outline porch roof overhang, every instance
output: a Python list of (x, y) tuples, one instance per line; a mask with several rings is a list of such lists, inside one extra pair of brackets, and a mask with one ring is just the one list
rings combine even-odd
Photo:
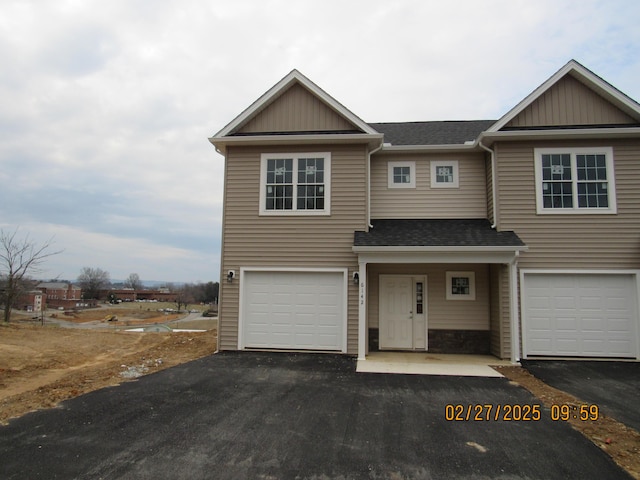
[(513, 231), (499, 232), (492, 228), (489, 220), (479, 219), (464, 220), (452, 219), (437, 219), (435, 220), (377, 220), (372, 222), (372, 229), (367, 232), (355, 232), (352, 251), (358, 255), (359, 262), (370, 263), (511, 263), (520, 253), (529, 249)]

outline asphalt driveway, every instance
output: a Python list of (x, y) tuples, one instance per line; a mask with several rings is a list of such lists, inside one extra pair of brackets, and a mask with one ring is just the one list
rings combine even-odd
[(596, 404), (603, 413), (635, 429), (640, 432), (640, 362), (593, 361), (543, 360), (537, 361), (523, 360), (522, 365), (531, 373), (549, 385), (569, 393), (590, 404)]
[[(336, 355), (306, 354), (228, 353), (211, 356), (65, 402), (60, 408), (31, 413), (0, 428), (0, 477), (4, 479), (206, 479), (443, 479), (505, 479), (630, 478), (601, 451), (564, 422), (551, 422), (548, 410), (541, 409), (539, 420), (505, 421), (505, 405), (535, 405), (540, 403), (526, 391), (503, 378), (451, 377), (355, 373), (355, 359)], [(448, 421), (446, 416), (458, 414), (465, 419), (467, 405), (492, 405), (491, 420)], [(462, 413), (446, 405), (464, 405)]]

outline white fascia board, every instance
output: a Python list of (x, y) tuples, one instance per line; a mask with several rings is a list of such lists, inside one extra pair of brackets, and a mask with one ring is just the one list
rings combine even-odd
[(337, 101), (314, 83), (298, 71), (294, 69), (286, 76), (254, 102), (221, 130), (214, 135), (210, 140), (212, 144), (214, 139), (227, 136), (253, 116), (270, 104), (272, 100), (296, 82), (302, 84), (331, 108), (362, 130), (367, 134), (378, 134), (378, 132)]
[(464, 263), (487, 263), (506, 264), (511, 262), (518, 256), (520, 251), (526, 250), (526, 247), (513, 247), (509, 249), (502, 247), (489, 247), (472, 249), (468, 248), (446, 248), (435, 250), (425, 250), (423, 246), (409, 250), (403, 246), (400, 251), (394, 247), (352, 247), (354, 253), (358, 254), (358, 261), (366, 263), (447, 263), (455, 264)]
[(358, 262), (385, 264), (413, 264), (420, 263), (429, 264), (433, 263), (450, 264), (510, 264), (517, 256), (515, 251), (509, 252), (467, 252), (461, 253), (445, 252), (441, 253), (431, 252), (414, 253), (410, 252), (402, 253), (358, 253)]
[(500, 140), (506, 141), (510, 140), (514, 141), (519, 140), (566, 140), (590, 138), (588, 139), (627, 138), (638, 137), (640, 134), (640, 127), (621, 127), (619, 128), (589, 128), (541, 130), (520, 130), (493, 132), (484, 132), (480, 134), (479, 141), (486, 145), (490, 145), (494, 142)]
[(219, 150), (224, 151), (228, 145), (280, 145), (303, 144), (337, 144), (360, 143), (368, 143), (372, 148), (380, 145), (383, 139), (383, 134), (309, 134), (297, 135), (293, 134), (283, 135), (259, 135), (220, 137), (213, 137), (208, 140)]
[(569, 73), (604, 97), (608, 99), (631, 116), (640, 119), (640, 105), (632, 99), (618, 90), (610, 84), (574, 60), (571, 60), (541, 85), (526, 97), (488, 129), (487, 132), (497, 132), (519, 114), (558, 81)]

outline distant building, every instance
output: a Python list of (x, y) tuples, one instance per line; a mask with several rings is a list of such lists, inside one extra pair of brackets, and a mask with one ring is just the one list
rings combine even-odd
[(40, 312), (46, 308), (46, 294), (39, 290), (31, 290), (21, 295), (17, 303), (17, 308), (24, 310), (28, 312)]
[(46, 294), (46, 306), (56, 308), (54, 307), (72, 308), (89, 306), (87, 302), (84, 301), (81, 288), (66, 282), (42, 282), (35, 287), (43, 293)]

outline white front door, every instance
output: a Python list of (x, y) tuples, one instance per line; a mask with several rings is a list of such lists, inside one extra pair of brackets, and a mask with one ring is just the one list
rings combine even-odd
[(416, 277), (405, 275), (379, 275), (379, 349), (421, 349), (426, 350), (427, 346), (426, 325), (426, 284), (425, 277)]

